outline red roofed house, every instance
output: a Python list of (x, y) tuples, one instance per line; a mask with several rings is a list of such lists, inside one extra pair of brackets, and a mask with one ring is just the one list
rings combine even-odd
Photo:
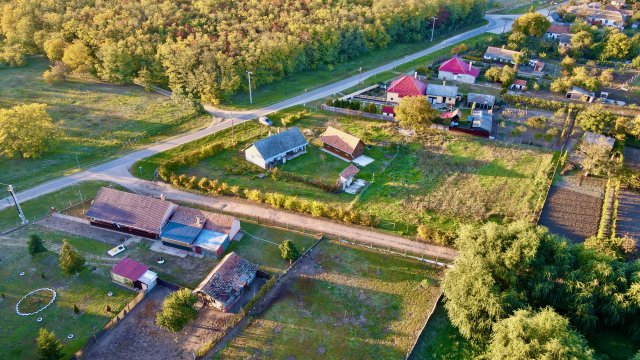
[(157, 274), (154, 272), (149, 270), (149, 267), (145, 265), (128, 258), (123, 258), (111, 269), (111, 276), (113, 281), (118, 284), (133, 289), (145, 291), (149, 291), (154, 288), (157, 283)]
[(472, 63), (467, 63), (458, 57), (456, 56), (440, 65), (438, 78), (444, 80), (453, 80), (465, 83), (475, 83), (476, 78), (479, 76), (480, 70), (477, 68), (472, 66)]
[(323, 149), (342, 158), (349, 160), (352, 160), (364, 154), (364, 148), (365, 146), (361, 139), (332, 127), (330, 125), (320, 137), (323, 143)]
[(520, 79), (515, 79), (509, 88), (513, 90), (519, 90), (521, 91), (526, 90), (527, 82), (526, 80)]
[(390, 106), (383, 106), (382, 109), (382, 115), (390, 117), (394, 117), (395, 116), (395, 112), (394, 107)]
[(387, 101), (392, 102), (399, 102), (402, 97), (409, 96), (421, 96), (425, 95), (427, 86), (416, 78), (409, 76), (403, 76), (393, 81), (387, 91)]
[(545, 37), (553, 39), (558, 39), (559, 36), (563, 34), (569, 34), (571, 33), (569, 25), (554, 23), (550, 25), (545, 34)]
[(347, 188), (352, 184), (356, 174), (360, 171), (359, 170), (355, 165), (351, 164), (349, 166), (340, 173), (339, 178), (337, 182), (340, 189), (344, 191)]

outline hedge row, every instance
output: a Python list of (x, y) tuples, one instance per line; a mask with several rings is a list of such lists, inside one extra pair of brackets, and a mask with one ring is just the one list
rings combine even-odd
[(545, 110), (555, 111), (573, 106), (576, 109), (583, 109), (585, 105), (579, 104), (569, 104), (564, 102), (552, 100), (548, 100), (537, 98), (528, 97), (519, 95), (504, 94), (502, 97), (505, 102), (510, 104), (518, 108), (533, 108)]
[(232, 186), (217, 179), (209, 179), (205, 177), (199, 178), (195, 176), (177, 175), (173, 173), (165, 180), (174, 186), (194, 190), (198, 190), (207, 194), (233, 196), (242, 198), (266, 204), (276, 208), (282, 208), (287, 210), (305, 213), (315, 217), (322, 217), (354, 224), (369, 226), (378, 226), (379, 220), (374, 216), (353, 210), (346, 210), (341, 207), (334, 207), (324, 203), (314, 200), (299, 199), (295, 196), (286, 195), (275, 192), (264, 192), (258, 189), (242, 188), (236, 185)]

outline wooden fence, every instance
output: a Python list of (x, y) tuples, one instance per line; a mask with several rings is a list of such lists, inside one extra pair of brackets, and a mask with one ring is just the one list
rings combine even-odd
[(359, 116), (374, 119), (386, 121), (394, 121), (393, 117), (391, 117), (379, 114), (374, 114), (358, 110), (353, 110), (349, 109), (339, 108), (322, 104), (321, 109), (323, 110), (340, 113), (348, 115)]

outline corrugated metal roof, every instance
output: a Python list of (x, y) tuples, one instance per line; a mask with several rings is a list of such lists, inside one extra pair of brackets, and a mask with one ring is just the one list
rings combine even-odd
[(162, 232), (161, 237), (164, 238), (188, 244), (192, 244), (200, 232), (202, 228), (182, 224), (172, 221), (170, 221), (166, 226)]
[(226, 234), (211, 230), (202, 230), (193, 244), (213, 252), (216, 252), (220, 247), (224, 245), (225, 241), (228, 239), (228, 235)]
[(254, 277), (258, 269), (258, 265), (254, 264), (239, 256), (235, 252), (231, 252), (222, 259), (221, 261), (201, 283), (197, 287), (193, 292), (201, 292), (222, 303), (227, 304), (237, 297), (240, 292), (250, 278)]
[(433, 84), (428, 84), (426, 93), (427, 95), (438, 96), (453, 98), (457, 97), (458, 90), (458, 86), (453, 86)]
[(86, 214), (87, 217), (101, 221), (128, 227), (152, 233), (159, 234), (163, 225), (177, 206), (173, 203), (163, 200), (104, 187), (99, 192)]
[(111, 272), (115, 274), (126, 278), (133, 281), (137, 281), (141, 277), (149, 270), (149, 267), (145, 265), (131, 259), (127, 258), (123, 258), (112, 268)]
[(268, 160), (274, 157), (300, 147), (308, 144), (308, 143), (304, 136), (296, 126), (258, 141), (253, 144), (264, 160)]

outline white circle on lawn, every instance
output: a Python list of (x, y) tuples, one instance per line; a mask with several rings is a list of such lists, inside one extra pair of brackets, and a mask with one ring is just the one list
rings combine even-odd
[[(31, 291), (27, 294), (21, 298), (18, 302), (15, 307), (16, 313), (21, 316), (28, 316), (36, 314), (42, 311), (51, 305), (55, 300), (57, 296), (57, 295), (56, 291), (50, 288), (42, 288)], [(23, 300), (35, 293), (40, 292), (43, 291), (49, 291), (52, 295), (51, 301), (36, 311), (35, 312), (27, 313), (23, 313), (19, 310), (19, 306)], [(42, 320), (37, 320), (40, 321)]]
[(24, 276), (25, 274), (25, 272), (20, 272), (19, 274), (20, 276)]
[(109, 292), (106, 294), (110, 297), (113, 296), (113, 292)]
[(74, 335), (72, 334), (70, 334), (66, 337), (69, 339), (73, 339)]

